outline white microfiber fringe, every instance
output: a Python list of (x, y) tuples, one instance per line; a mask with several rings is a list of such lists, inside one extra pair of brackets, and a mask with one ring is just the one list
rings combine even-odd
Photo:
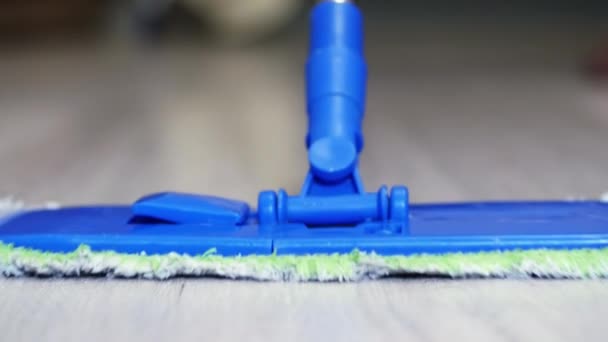
[(60, 204), (56, 202), (49, 201), (41, 205), (26, 205), (24, 201), (19, 200), (12, 196), (5, 196), (0, 198), (0, 219), (7, 216), (15, 213), (21, 211), (28, 209), (56, 209), (60, 208)]
[(16, 212), (24, 209), (25, 205), (23, 201), (16, 200), (15, 198), (11, 196), (6, 196), (8, 197), (0, 197), (0, 219), (4, 216), (9, 215)]

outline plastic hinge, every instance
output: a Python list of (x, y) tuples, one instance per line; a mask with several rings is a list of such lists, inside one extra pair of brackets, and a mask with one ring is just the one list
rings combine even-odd
[(260, 225), (271, 225), (291, 223), (300, 223), (310, 226), (343, 226), (354, 225), (365, 222), (387, 222), (403, 224), (407, 223), (408, 217), (408, 189), (404, 186), (394, 186), (389, 193), (387, 186), (382, 186), (377, 192), (360, 194), (327, 196), (302, 195), (298, 196), (289, 196), (286, 191), (282, 189), (277, 192), (269, 191), (262, 191), (258, 198), (258, 217)]

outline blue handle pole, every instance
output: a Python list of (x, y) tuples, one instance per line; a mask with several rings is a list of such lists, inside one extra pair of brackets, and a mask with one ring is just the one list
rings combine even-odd
[(402, 186), (394, 186), (389, 197), (387, 187), (382, 187), (375, 193), (364, 193), (357, 170), (358, 154), (363, 149), (362, 121), (364, 116), (367, 68), (363, 54), (363, 22), (361, 13), (354, 3), (349, 1), (325, 0), (314, 6), (311, 17), (310, 49), (306, 71), (307, 85), (307, 108), (309, 119), (307, 143), (311, 174), (305, 179), (301, 196), (289, 196), (285, 190), (260, 192), (258, 199), (258, 218), (261, 226), (272, 226), (278, 224), (295, 223), (314, 225), (357, 224), (370, 221), (377, 222), (393, 222), (404, 234), (407, 220), (408, 190)]
[(351, 2), (329, 0), (318, 3), (313, 10), (311, 17), (310, 49), (306, 71), (307, 83), (307, 107), (309, 119), (309, 129), (307, 138), (308, 156), (312, 173), (325, 182), (337, 182), (351, 175), (357, 166), (358, 155), (363, 147), (362, 122), (364, 115), (367, 69), (363, 54), (363, 21), (361, 13), (355, 4)]

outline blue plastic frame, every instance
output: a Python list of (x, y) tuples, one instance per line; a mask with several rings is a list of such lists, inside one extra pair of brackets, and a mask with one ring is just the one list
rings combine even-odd
[(503, 202), (411, 205), (408, 229), (404, 231), (389, 224), (367, 222), (351, 227), (308, 227), (302, 224), (286, 224), (271, 226), (258, 225), (254, 212), (245, 225), (223, 223), (175, 224), (134, 217), (130, 206), (77, 207), (54, 210), (39, 210), (16, 215), (0, 225), (0, 240), (14, 245), (48, 251), (69, 252), (84, 243), (99, 251), (110, 250), (126, 253), (144, 252), (148, 254), (173, 252), (191, 254), (201, 254), (213, 248), (221, 255), (278, 254), (346, 253), (355, 249), (386, 255), (405, 255), (423, 253), (476, 252), (482, 251), (547, 248), (552, 249), (608, 248), (608, 203), (592, 201), (575, 202)]

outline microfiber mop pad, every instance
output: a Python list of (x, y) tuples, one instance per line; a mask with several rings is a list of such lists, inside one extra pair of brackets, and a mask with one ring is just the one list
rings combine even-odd
[(209, 253), (193, 256), (171, 253), (162, 255), (124, 254), (113, 252), (94, 252), (88, 247), (83, 245), (72, 253), (52, 253), (0, 244), (0, 271), (5, 276), (51, 276), (55, 277), (98, 276), (163, 280), (175, 277), (217, 277), (233, 279), (247, 279), (269, 281), (355, 281), (393, 276), (401, 276), (465, 278), (510, 278), (595, 279), (608, 277), (608, 249), (585, 249), (569, 251), (545, 250), (526, 250), (501, 252), (453, 253), (442, 255), (383, 256), (372, 253), (352, 252), (348, 254), (329, 254), (294, 256), (248, 256), (224, 257)]
[[(0, 272), (5, 276), (39, 276), (48, 277), (101, 276), (163, 280), (175, 277), (218, 277), (234, 279), (248, 279), (270, 281), (354, 281), (392, 276), (418, 276), (464, 278), (526, 278), (530, 277), (551, 278), (591, 279), (608, 277), (608, 249), (549, 250), (545, 249), (466, 253), (448, 253), (440, 255), (423, 254), (404, 256), (384, 256), (356, 251), (347, 254), (281, 255), (254, 255), (226, 257), (215, 254), (213, 250), (200, 255), (192, 255), (172, 253), (153, 255), (119, 253), (111, 251), (93, 251), (85, 244), (70, 253), (54, 253), (0, 243)], [(8, 215), (24, 208), (23, 203), (9, 199), (0, 200), (0, 214)]]

